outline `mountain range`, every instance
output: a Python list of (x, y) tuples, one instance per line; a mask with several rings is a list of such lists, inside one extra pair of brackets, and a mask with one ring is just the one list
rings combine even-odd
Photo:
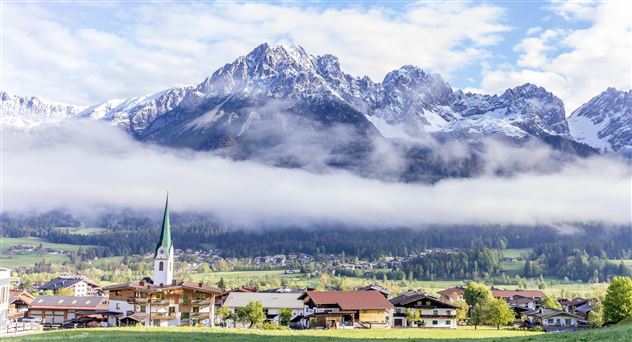
[[(284, 166), (307, 167), (318, 155), (326, 165), (338, 166), (373, 175), (374, 171), (362, 170), (376, 158), (376, 144), (385, 143), (406, 157), (406, 179), (418, 180), (419, 168), (437, 158), (428, 142), (458, 141), (466, 143), (474, 151), (483, 139), (495, 138), (519, 145), (532, 140), (543, 141), (558, 150), (576, 155), (632, 151), (632, 92), (609, 88), (574, 111), (567, 120), (563, 102), (546, 89), (529, 83), (507, 90), (499, 95), (484, 95), (454, 90), (438, 75), (408, 64), (387, 74), (382, 82), (375, 82), (367, 77), (355, 77), (342, 71), (338, 58), (331, 55), (316, 56), (309, 54), (300, 46), (261, 44), (248, 54), (225, 65), (197, 85), (173, 87), (153, 94), (122, 100), (112, 100), (86, 107), (57, 103), (37, 98), (0, 93), (2, 100), (2, 124), (5, 128), (27, 130), (62, 124), (67, 119), (103, 120), (123, 128), (137, 140), (173, 147), (215, 151), (240, 159), (256, 159)], [(470, 171), (445, 170), (440, 176), (468, 176)], [(423, 180), (436, 171), (436, 165), (426, 172)], [(474, 161), (477, 157), (470, 155), (467, 160)]]

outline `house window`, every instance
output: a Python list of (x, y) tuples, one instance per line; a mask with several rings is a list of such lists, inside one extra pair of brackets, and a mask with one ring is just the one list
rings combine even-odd
[(446, 325), (451, 325), (451, 320), (447, 320), (445, 321)]
[(548, 324), (553, 324), (554, 323), (554, 319), (549, 319), (547, 320)]
[(147, 297), (147, 293), (145, 292), (140, 292), (140, 298), (145, 298)]
[(146, 312), (146, 307), (145, 305), (141, 305), (140, 308), (140, 312)]
[(433, 310), (433, 314), (434, 316), (438, 316), (439, 315), (439, 311), (437, 310)]
[(188, 312), (182, 312), (181, 314), (181, 318), (182, 320), (189, 319), (190, 317), (190, 313)]
[(120, 303), (116, 303), (116, 309), (119, 310), (120, 310)]
[(199, 307), (196, 306), (192, 308), (192, 311), (195, 313), (199, 313)]
[(438, 325), (438, 321), (437, 320), (433, 320), (432, 323), (432, 325)]
[(203, 293), (197, 293), (196, 296), (198, 300), (202, 300), (206, 299), (205, 294)]
[(163, 271), (164, 269), (164, 264), (161, 260), (161, 262), (159, 262), (159, 271)]
[(175, 307), (171, 306), (169, 308), (169, 313), (170, 315), (175, 314)]
[(571, 325), (571, 319), (567, 319), (569, 318), (565, 319), (566, 326), (567, 325)]
[(186, 292), (183, 296), (183, 299), (182, 304), (184, 305), (188, 305), (189, 303), (189, 297), (187, 293)]

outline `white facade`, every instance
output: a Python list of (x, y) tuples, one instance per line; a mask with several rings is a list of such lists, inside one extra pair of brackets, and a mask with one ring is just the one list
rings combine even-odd
[(174, 254), (173, 250), (173, 246), (170, 246), (169, 251), (167, 251), (162, 247), (158, 248), (154, 262), (154, 275), (153, 280), (155, 284), (171, 284), (173, 278)]
[(0, 268), (0, 326), (1, 332), (6, 332), (8, 321), (8, 312), (10, 293), (10, 280), (11, 270), (6, 268)]
[[(122, 300), (111, 300), (110, 298), (108, 306), (108, 311), (121, 313), (124, 314), (118, 318), (126, 317), (128, 311), (134, 311), (134, 305)], [(110, 315), (108, 318), (108, 322), (109, 326), (116, 326), (117, 320), (115, 316)]]
[(542, 325), (545, 326), (577, 326), (577, 318), (569, 315), (561, 314), (560, 314), (553, 317), (545, 318), (542, 319)]
[[(408, 310), (419, 311), (420, 317), (419, 321), (409, 326), (412, 327), (435, 328), (453, 329), (457, 329), (456, 309), (447, 308), (429, 309), (416, 309), (412, 308)], [(393, 318), (392, 327), (409, 327), (408, 323), (406, 320), (405, 316), (407, 308), (402, 307), (395, 308), (396, 317)]]

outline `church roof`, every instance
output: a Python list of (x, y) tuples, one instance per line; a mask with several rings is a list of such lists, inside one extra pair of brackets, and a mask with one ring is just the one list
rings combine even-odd
[(172, 245), (171, 239), (170, 228), (169, 210), (168, 205), (168, 193), (167, 196), (164, 212), (161, 232), (160, 239), (156, 247), (155, 252), (155, 257), (157, 256), (159, 247), (163, 247), (166, 253), (168, 253)]

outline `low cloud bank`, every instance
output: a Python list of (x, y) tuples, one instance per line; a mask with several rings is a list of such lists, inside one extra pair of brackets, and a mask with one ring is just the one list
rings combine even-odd
[[(412, 226), (426, 224), (529, 224), (586, 221), (599, 221), (616, 224), (631, 223), (631, 170), (625, 163), (604, 157), (580, 159), (549, 172), (527, 172), (508, 177), (484, 176), (471, 179), (448, 179), (433, 185), (390, 183), (359, 177), (343, 171), (329, 170), (322, 175), (301, 170), (277, 168), (247, 161), (235, 161), (218, 157), (211, 153), (167, 149), (138, 143), (116, 128), (102, 123), (84, 122), (33, 133), (4, 132), (2, 151), (2, 212), (40, 211), (61, 208), (87, 213), (106, 207), (115, 207), (151, 210), (162, 208), (165, 190), (169, 190), (172, 210), (208, 212), (227, 222), (249, 226), (335, 222), (358, 226)], [(493, 151), (498, 154), (516, 153), (515, 149), (499, 149)], [(536, 156), (542, 156), (542, 151), (532, 151)], [(530, 158), (528, 153), (519, 158)]]

